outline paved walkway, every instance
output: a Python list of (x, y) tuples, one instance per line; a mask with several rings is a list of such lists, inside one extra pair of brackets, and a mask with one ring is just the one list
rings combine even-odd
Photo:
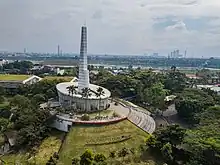
[(113, 107), (113, 104), (112, 102), (110, 107), (112, 107), (116, 110), (115, 111), (119, 114), (127, 115), (128, 120), (130, 121), (137, 126), (146, 132), (150, 133), (150, 134), (154, 132), (156, 128), (156, 125), (154, 119), (150, 116), (150, 112), (146, 110), (144, 110), (136, 105), (132, 103), (127, 101), (127, 103), (121, 103), (120, 101), (120, 105)]

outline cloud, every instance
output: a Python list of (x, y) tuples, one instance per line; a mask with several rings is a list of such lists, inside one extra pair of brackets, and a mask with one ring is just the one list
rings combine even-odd
[(174, 24), (175, 25), (167, 26), (166, 29), (168, 31), (176, 30), (179, 31), (187, 31), (186, 25), (183, 21), (179, 21)]
[(68, 0), (63, 1), (57, 0), (0, 0), (0, 18), (1, 22), (0, 27), (0, 50), (19, 51), (26, 47), (29, 51), (44, 52), (56, 52), (56, 44), (60, 44), (64, 52), (78, 52), (79, 48), (80, 28), (86, 20), (89, 34), (88, 35), (89, 42), (88, 51), (93, 54), (99, 53), (108, 54), (114, 53), (119, 54), (145, 54), (149, 50), (166, 54), (175, 48), (182, 50), (189, 48), (189, 51), (198, 52), (198, 54), (211, 51), (214, 46), (216, 54), (220, 53), (220, 50), (216, 48), (220, 42), (219, 30), (220, 28), (220, 1), (214, 0), (119, 0), (99, 0), (95, 1), (87, 0), (82, 0), (78, 1)]

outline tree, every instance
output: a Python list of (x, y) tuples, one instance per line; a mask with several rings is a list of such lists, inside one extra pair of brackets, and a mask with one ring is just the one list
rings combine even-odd
[(154, 148), (156, 144), (156, 140), (157, 140), (154, 135), (149, 135), (149, 136), (146, 140), (146, 145), (150, 147)]
[(115, 151), (111, 151), (109, 155), (110, 158), (115, 158), (116, 156), (116, 152)]
[(43, 95), (45, 94), (37, 94), (33, 96), (32, 100), (35, 104), (36, 102), (36, 105), (38, 105), (45, 102), (46, 100), (45, 96)]
[(80, 161), (80, 159), (78, 158), (73, 158), (72, 161), (72, 165), (79, 165)]
[(202, 113), (206, 108), (215, 104), (213, 97), (209, 95), (205, 92), (199, 89), (185, 89), (180, 95), (177, 99), (175, 103), (175, 106), (179, 116), (186, 121), (191, 124), (195, 124), (199, 122), (197, 115), (200, 113)]
[(56, 165), (57, 161), (58, 160), (56, 160), (51, 156), (47, 163), (45, 164), (48, 165)]
[(86, 114), (84, 114), (81, 118), (82, 121), (89, 121), (90, 120), (90, 116)]
[(164, 83), (165, 89), (167, 89), (171, 91), (172, 93), (179, 92), (180, 92), (186, 87), (187, 83), (187, 79), (186, 75), (178, 71), (174, 71), (176, 72), (170, 72), (166, 74)]
[(5, 135), (5, 131), (6, 131), (9, 125), (9, 120), (4, 118), (0, 118), (0, 136), (1, 134)]
[(101, 154), (96, 154), (94, 158), (94, 161), (98, 163), (100, 162), (104, 162), (106, 159), (105, 155)]
[(99, 97), (99, 106), (98, 104), (99, 115), (100, 117), (100, 110), (101, 112), (100, 106), (101, 100), (101, 96), (105, 94), (104, 90), (102, 89), (104, 88), (99, 87), (96, 92), (96, 96)]
[(84, 110), (87, 111), (87, 101), (89, 96), (91, 96), (90, 90), (91, 91), (90, 89), (86, 87), (87, 88), (83, 88), (82, 91), (81, 95), (82, 93), (82, 98), (84, 98), (85, 102)]
[(165, 98), (168, 91), (169, 90), (164, 89), (164, 87), (162, 83), (157, 83), (153, 85), (151, 86), (153, 87), (147, 88), (144, 90), (144, 94), (145, 102), (149, 103), (152, 106), (161, 110), (165, 109)]
[(4, 88), (0, 86), (0, 96), (6, 95), (5, 94), (5, 89)]
[(87, 149), (80, 157), (80, 165), (92, 165), (93, 159), (93, 155), (92, 151), (91, 151)]
[[(67, 89), (69, 93), (69, 95), (72, 95), (72, 97), (74, 93), (75, 95), (77, 92), (77, 86), (73, 85), (69, 86), (68, 85)], [(71, 107), (72, 105), (72, 99), (70, 105)]]
[(197, 164), (212, 165), (219, 164), (219, 159), (218, 155), (220, 152), (220, 143), (218, 140), (220, 136), (220, 130), (219, 132), (220, 124), (219, 120), (220, 116), (220, 106), (214, 106), (208, 108), (203, 112), (199, 115), (200, 121), (198, 125), (192, 129), (187, 131), (186, 135), (184, 139), (184, 149), (188, 152), (190, 153), (190, 158), (191, 158), (193, 162), (200, 162)]
[(38, 105), (34, 104), (27, 98), (19, 95), (14, 97), (11, 102), (12, 108), (13, 113), (15, 117), (14, 120), (14, 127), (18, 132), (18, 136), (16, 142), (16, 148), (19, 148), (18, 149), (22, 146), (32, 147), (33, 146), (39, 143), (43, 138), (47, 136), (47, 132), (49, 131), (48, 124), (48, 120), (51, 116), (49, 109), (45, 108), (46, 109), (40, 109)]
[(31, 101), (32, 100), (30, 100), (26, 97), (21, 95), (17, 95), (13, 97), (10, 101), (10, 109), (12, 110), (10, 110), (13, 114), (13, 115), (17, 117), (22, 115), (23, 111), (26, 109), (28, 109), (32, 107), (33, 106), (34, 106)]
[(165, 159), (169, 162), (172, 162), (174, 158), (173, 159), (172, 153), (173, 155), (172, 148), (172, 147), (170, 143), (166, 143), (166, 145), (165, 143), (161, 149), (161, 152), (164, 158)]
[(176, 71), (176, 67), (177, 66), (173, 65), (172, 64), (171, 69), (174, 73)]
[(120, 157), (124, 157), (123, 158), (127, 156), (129, 154), (129, 150), (128, 149), (124, 147), (125, 148), (123, 148), (118, 152), (118, 156)]
[(2, 104), (5, 100), (4, 96), (1, 96), (0, 94), (0, 104)]

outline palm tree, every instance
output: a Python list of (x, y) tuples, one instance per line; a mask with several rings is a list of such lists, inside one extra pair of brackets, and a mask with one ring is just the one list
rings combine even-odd
[(82, 91), (81, 95), (82, 93), (82, 98), (85, 98), (85, 106), (84, 110), (86, 111), (87, 107), (87, 100), (89, 96), (91, 96), (90, 90), (91, 91), (90, 89), (86, 87), (87, 88), (83, 88)]
[(176, 72), (176, 68), (177, 69), (175, 65), (173, 65), (172, 67), (171, 65), (171, 70), (174, 72)]
[(100, 106), (101, 100), (101, 96), (105, 94), (104, 90), (102, 89), (104, 88), (99, 87), (96, 91), (96, 96), (99, 97), (99, 106), (98, 104), (99, 115), (100, 117)]
[[(67, 89), (69, 93), (69, 97), (71, 93), (72, 97), (74, 93), (75, 95), (77, 92), (77, 86), (73, 85), (70, 86), (69, 86), (65, 89)], [(72, 101), (71, 99), (70, 105), (71, 107)]]

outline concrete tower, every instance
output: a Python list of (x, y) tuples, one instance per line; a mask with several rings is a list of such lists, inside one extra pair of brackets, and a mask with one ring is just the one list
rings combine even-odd
[(89, 72), (87, 66), (87, 27), (85, 26), (83, 26), (81, 32), (81, 37), (80, 54), (79, 69), (79, 73), (78, 88), (79, 92), (81, 92), (83, 88), (89, 88)]

